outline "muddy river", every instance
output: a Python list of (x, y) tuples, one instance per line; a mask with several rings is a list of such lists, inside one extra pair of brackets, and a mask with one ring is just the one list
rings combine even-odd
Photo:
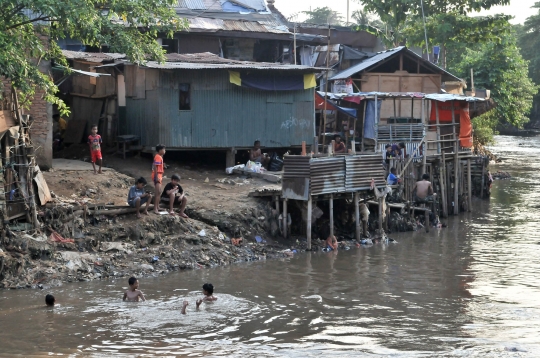
[[(110, 281), (70, 284), (49, 290), (0, 291), (0, 356), (38, 356), (57, 355), (107, 357), (114, 356), (152, 356), (337, 357), (341, 356), (446, 357), (540, 357), (540, 290), (538, 277), (540, 270), (540, 138), (521, 138), (500, 136), (493, 151), (505, 158), (505, 163), (492, 168), (511, 172), (515, 179), (494, 182), (491, 201), (475, 200), (474, 211), (449, 220), (447, 229), (391, 235), (398, 243), (331, 253), (322, 252), (302, 254), (288, 260), (251, 263), (219, 268), (169, 274), (163, 277), (140, 280), (141, 288), (149, 301), (142, 303), (123, 303), (120, 298), (127, 285), (127, 279)], [(215, 284), (218, 301), (195, 312), (195, 302), (204, 281)], [(53, 309), (44, 308), (44, 295), (50, 291), (55, 295), (59, 304)], [(181, 315), (180, 309), (184, 299), (189, 299), (188, 315)]]

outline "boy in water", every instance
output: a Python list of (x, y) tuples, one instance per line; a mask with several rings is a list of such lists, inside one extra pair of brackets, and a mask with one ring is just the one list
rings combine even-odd
[[(91, 160), (94, 170), (94, 174), (102, 174), (102, 161), (101, 146), (102, 142), (101, 135), (97, 134), (98, 130), (98, 125), (93, 124), (91, 128), (91, 134), (88, 138), (88, 144), (90, 148)], [(99, 163), (99, 171), (96, 171), (95, 163), (97, 162)]]
[(156, 147), (156, 155), (155, 155), (152, 167), (152, 179), (154, 183), (155, 187), (155, 191), (154, 196), (155, 200), (154, 205), (154, 213), (159, 215), (159, 205), (161, 193), (162, 179), (164, 171), (164, 166), (163, 157), (166, 153), (165, 146), (159, 143)]
[(49, 307), (53, 307), (55, 304), (55, 297), (51, 294), (47, 294), (45, 298), (46, 305)]
[(152, 199), (152, 195), (145, 192), (144, 187), (147, 183), (146, 178), (140, 177), (137, 181), (135, 185), (130, 188), (128, 195), (128, 203), (130, 207), (137, 209), (137, 218), (141, 218), (140, 209), (141, 205), (146, 204), (143, 214), (148, 215), (148, 208)]
[(202, 286), (203, 290), (204, 297), (196, 301), (196, 304), (197, 310), (202, 303), (203, 302), (213, 302), (217, 300), (217, 297), (213, 296), (214, 286), (210, 283), (206, 283)]
[(328, 251), (337, 250), (338, 248), (338, 244), (337, 240), (335, 236), (329, 236), (326, 241)]
[(138, 280), (134, 277), (130, 277), (128, 281), (129, 287), (129, 289), (125, 292), (123, 297), (123, 301), (135, 302), (139, 302), (139, 298), (143, 301), (145, 301), (145, 298), (142, 292), (143, 291), (138, 290), (139, 284)]

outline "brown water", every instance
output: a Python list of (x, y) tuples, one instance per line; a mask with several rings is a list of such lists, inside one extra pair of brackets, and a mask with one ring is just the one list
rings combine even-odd
[[(149, 300), (144, 303), (122, 303), (121, 298), (127, 280), (71, 284), (52, 289), (60, 304), (52, 310), (43, 308), (44, 290), (0, 291), (0, 356), (66, 354), (73, 356), (231, 356), (264, 357), (286, 356), (299, 357), (339, 356), (450, 357), (540, 357), (540, 291), (537, 277), (540, 270), (540, 226), (537, 221), (540, 210), (540, 138), (499, 137), (499, 144), (493, 149), (507, 160), (497, 168), (512, 172), (515, 179), (495, 182), (491, 201), (475, 201), (474, 211), (449, 220), (449, 229), (392, 235), (399, 243), (331, 253), (306, 253), (288, 260), (234, 265), (228, 267), (177, 273), (158, 278), (141, 280), (141, 287)], [(193, 306), (200, 286), (207, 281), (214, 283), (219, 300), (196, 313)], [(181, 303), (186, 297), (190, 302), (187, 316), (180, 313)]]

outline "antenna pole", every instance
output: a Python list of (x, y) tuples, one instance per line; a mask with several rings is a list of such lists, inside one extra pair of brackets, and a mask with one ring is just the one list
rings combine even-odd
[(429, 50), (428, 43), (426, 26), (424, 10), (423, 0), (421, 0), (421, 4), (423, 21), (425, 35), (425, 39), (426, 51), (428, 61), (430, 61)]

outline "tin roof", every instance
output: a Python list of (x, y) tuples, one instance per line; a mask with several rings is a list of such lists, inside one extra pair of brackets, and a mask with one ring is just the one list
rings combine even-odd
[(95, 53), (75, 51), (66, 50), (62, 50), (62, 54), (68, 59), (72, 59), (83, 60), (89, 62), (101, 63), (125, 58), (126, 56), (125, 54), (113, 53)]
[(424, 59), (403, 45), (389, 50), (380, 52), (356, 65), (349, 68), (333, 76), (330, 81), (346, 79), (358, 73), (366, 70), (382, 62), (399, 53), (404, 52), (422, 61), (425, 66), (438, 73), (442, 73), (452, 80), (460, 81), (460, 79), (451, 73)]

